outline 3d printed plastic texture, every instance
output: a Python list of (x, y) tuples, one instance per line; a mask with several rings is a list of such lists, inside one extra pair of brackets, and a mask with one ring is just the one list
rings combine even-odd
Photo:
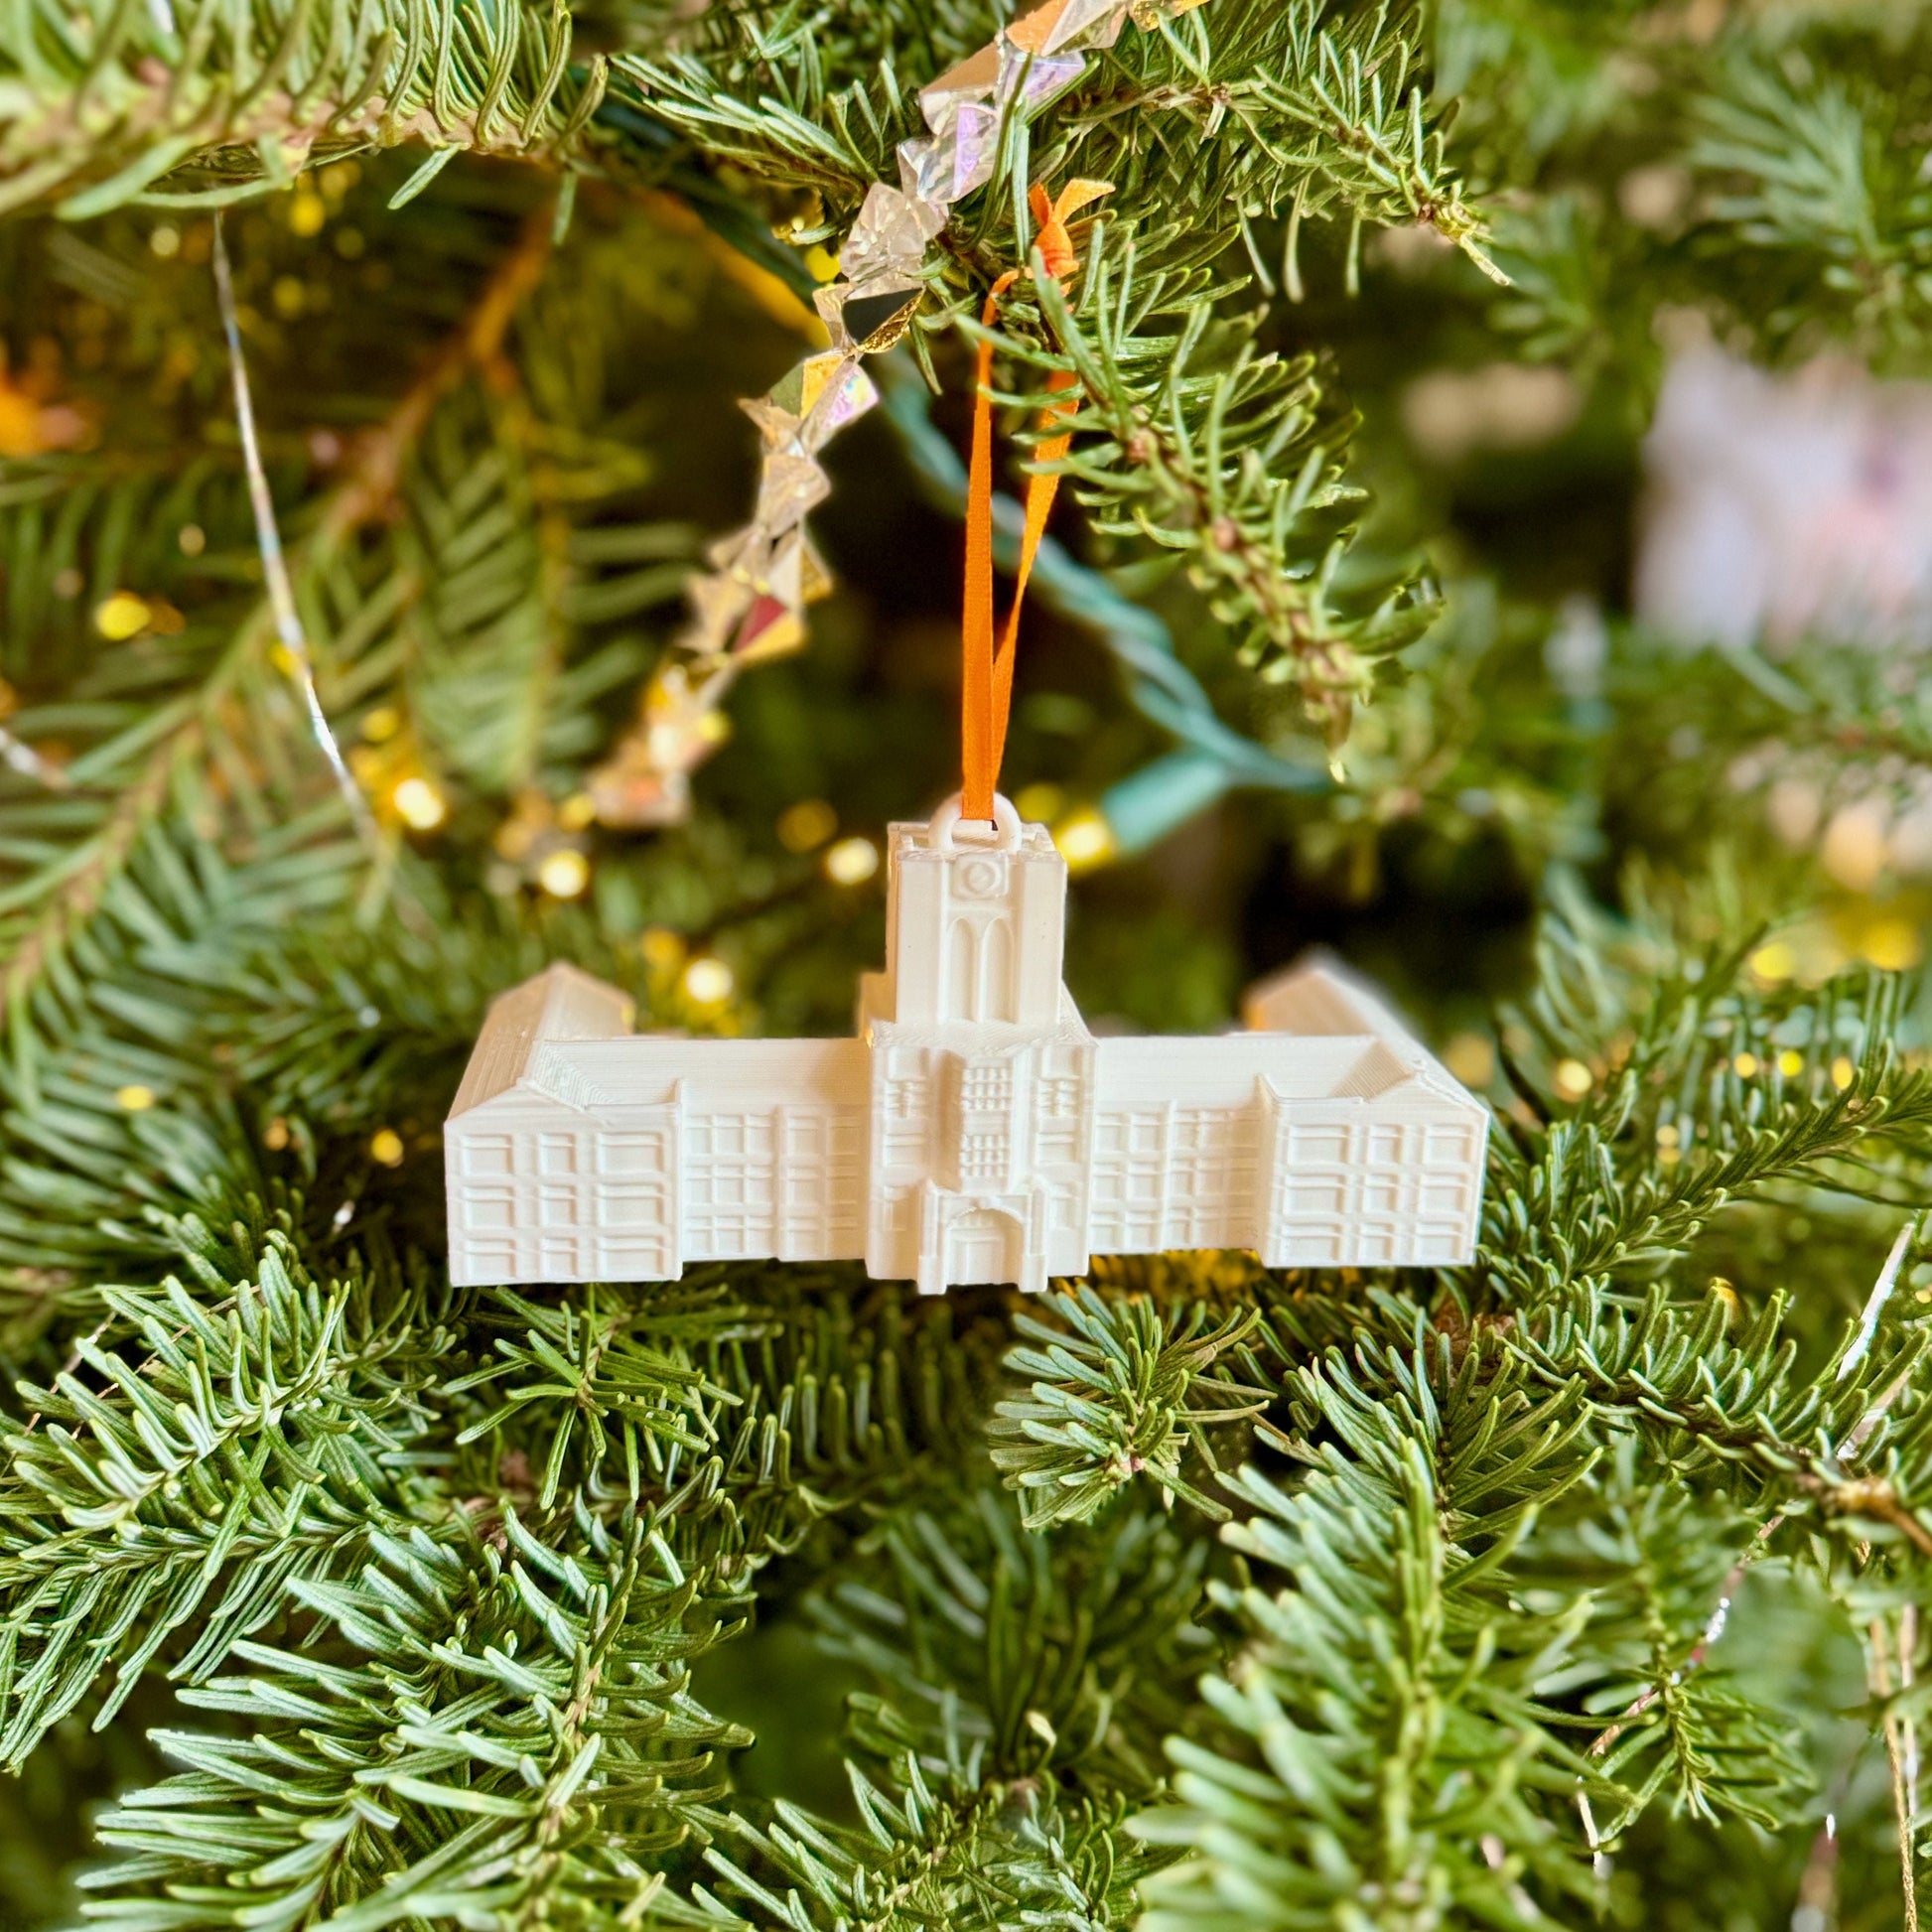
[(1050, 1276), (1083, 1274), (1091, 1255), (1207, 1247), (1253, 1248), (1268, 1265), (1456, 1264), (1471, 1258), (1479, 1212), (1488, 1115), (1359, 982), (1323, 964), (1304, 965), (1254, 990), (1247, 1004), (1248, 1031), (1207, 1037), (1094, 1037), (1061, 983), (1066, 868), (1043, 827), (1024, 824), (1003, 797), (993, 827), (962, 823), (955, 800), (925, 824), (891, 828), (887, 969), (863, 980), (855, 1038), (751, 1040), (631, 1035), (624, 996), (569, 966), (557, 965), (494, 1003), (446, 1127), (451, 1272), (460, 1284), (670, 1279), (702, 1259), (863, 1260), (876, 1278), (915, 1280), (928, 1293), (975, 1282), (1042, 1289)]

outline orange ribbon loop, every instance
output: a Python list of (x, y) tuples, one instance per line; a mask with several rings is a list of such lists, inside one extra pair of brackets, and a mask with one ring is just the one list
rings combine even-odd
[[(966, 526), (962, 731), (963, 776), (962, 817), (991, 820), (1007, 732), (1020, 609), (1058, 484), (1058, 476), (1035, 474), (1029, 478), (1015, 595), (997, 650), (995, 644), (992, 545), (992, 342), (983, 339), (978, 351)], [(1066, 222), (1074, 212), (1110, 190), (1110, 184), (1076, 179), (1050, 201), (1041, 185), (1032, 187), (1029, 202), (1037, 226), (1035, 244), (1046, 273), (1059, 285), (1079, 267)], [(1062, 460), (1070, 445), (1070, 431), (1041, 441), (1035, 452), (1036, 462), (1048, 466)], [(997, 318), (1001, 298), (1019, 277), (1017, 269), (1002, 276), (989, 294), (981, 317), (989, 330)], [(1073, 398), (1047, 402), (1039, 417), (1042, 429), (1074, 409)], [(1048, 379), (1049, 395), (1074, 386), (1072, 373), (1056, 370)]]

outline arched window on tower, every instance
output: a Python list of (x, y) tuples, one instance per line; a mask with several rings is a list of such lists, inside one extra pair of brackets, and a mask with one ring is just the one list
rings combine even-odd
[(977, 1011), (979, 990), (977, 937), (971, 920), (957, 916), (952, 922), (948, 944), (943, 1009), (944, 1017), (949, 1020), (971, 1021), (979, 1017)]
[(1016, 1017), (1013, 938), (1009, 924), (1003, 917), (990, 925), (980, 940), (979, 996), (975, 1018), (1010, 1024)]

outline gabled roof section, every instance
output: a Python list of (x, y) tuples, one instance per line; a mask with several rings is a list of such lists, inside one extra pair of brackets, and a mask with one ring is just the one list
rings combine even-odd
[(1335, 1097), (1371, 1099), (1417, 1076), (1418, 1068), (1393, 1052), (1385, 1041), (1374, 1038), (1335, 1088)]
[(1243, 1018), (1250, 1030), (1312, 1035), (1371, 1035), (1391, 1042), (1412, 1043), (1413, 1035), (1366, 985), (1324, 953), (1317, 952), (1250, 988), (1243, 1002)]
[(547, 1041), (612, 1038), (629, 1034), (633, 1003), (618, 989), (567, 963), (559, 962), (492, 1002), (449, 1115), (452, 1120), (523, 1082), (530, 1074), (536, 1049)]
[(1250, 1031), (1313, 1037), (1362, 1037), (1372, 1043), (1336, 1091), (1338, 1096), (1370, 1098), (1409, 1079), (1487, 1118), (1487, 1108), (1445, 1069), (1372, 989), (1326, 955), (1317, 952), (1251, 989), (1243, 1004), (1243, 1017)]

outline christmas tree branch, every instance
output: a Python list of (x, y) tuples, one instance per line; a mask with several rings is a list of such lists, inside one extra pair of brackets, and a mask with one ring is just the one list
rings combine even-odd
[(1209, 1314), (1202, 1306), (1162, 1308), (1148, 1301), (1108, 1301), (1086, 1288), (1060, 1292), (1045, 1305), (1054, 1322), (1017, 1315), (1016, 1330), (1035, 1346), (1016, 1346), (1006, 1357), (1010, 1374), (1031, 1379), (1028, 1397), (1000, 1402), (993, 1427), (992, 1460), (1022, 1497), (1023, 1518), (1031, 1530), (1062, 1520), (1088, 1520), (1136, 1476), (1151, 1474), (1166, 1498), (1177, 1497), (1216, 1520), (1226, 1518), (1227, 1508), (1182, 1474), (1182, 1459), (1190, 1448), (1215, 1471), (1206, 1432), (1261, 1413), (1269, 1394), (1210, 1371), (1221, 1356), (1237, 1348), (1259, 1319), (1252, 1310), (1208, 1328)]
[[(300, 1268), (286, 1226), (268, 1231), (248, 1280), (224, 1280), (206, 1256), (206, 1233), (191, 1221), (177, 1235), (197, 1269), (199, 1294), (175, 1280), (158, 1291), (104, 1290), (109, 1325), (48, 1389), (23, 1389), (35, 1417), (5, 1430), (9, 1473), (0, 1492), (0, 1587), (10, 1601), (4, 1629), (6, 1696), (0, 1753), (17, 1766), (51, 1725), (82, 1703), (100, 1673), (118, 1664), (116, 1683), (95, 1709), (94, 1725), (106, 1725), (146, 1667), (179, 1632), (195, 1636), (177, 1668), (192, 1681), (218, 1666), (240, 1639), (280, 1614), (287, 1589), (358, 1560), (375, 1525), (405, 1523), (418, 1504), (405, 1468), (427, 1422), (423, 1401), (443, 1340), (420, 1295), (390, 1276), (377, 1289), (366, 1277), (325, 1291)], [(81, 1641), (96, 1616), (115, 1632), (111, 1642)]]
[(217, 162), (217, 183), (190, 196), (214, 207), (283, 187), (312, 157), (414, 141), (430, 143), (434, 161), (461, 148), (520, 156), (558, 157), (576, 144), (603, 94), (607, 68), (601, 56), (573, 73), (569, 66), (572, 16), (562, 7), (508, 13), (494, 26), (409, 0), (329, 0), (326, 6), (252, 10), (240, 24), (194, 0), (178, 18), (172, 6), (114, 9), (99, 26), (70, 20), (45, 0), (29, 0), (0, 37), (0, 69), (14, 76), (0, 113), (0, 214), (56, 202), (63, 216), (81, 219), (134, 200), (165, 204), (180, 197), (153, 185), (183, 169)]
[[(207, 666), (172, 724), (144, 720), (138, 739), (145, 753), (90, 845), (65, 849), (30, 928), (15, 930), (5, 971), (5, 993), (14, 1021), (15, 1055), (31, 1079), (30, 1034), (20, 1026), (40, 980), (70, 946), (139, 848), (144, 830), (172, 800), (175, 773), (205, 756), (217, 721), (264, 664), (274, 623), (265, 595), (234, 627), (231, 640)], [(539, 278), (550, 249), (548, 220), (534, 217), (482, 290), (474, 307), (379, 426), (357, 446), (345, 474), (321, 500), (313, 529), (290, 547), (291, 571), (304, 603), (314, 596), (314, 580), (330, 572), (339, 547), (358, 528), (389, 513), (407, 454), (423, 434), (440, 399), (465, 375), (494, 363), (516, 309)], [(111, 743), (69, 771), (69, 781), (92, 789), (114, 768)], [(32, 903), (36, 880), (16, 883), (0, 906)]]

